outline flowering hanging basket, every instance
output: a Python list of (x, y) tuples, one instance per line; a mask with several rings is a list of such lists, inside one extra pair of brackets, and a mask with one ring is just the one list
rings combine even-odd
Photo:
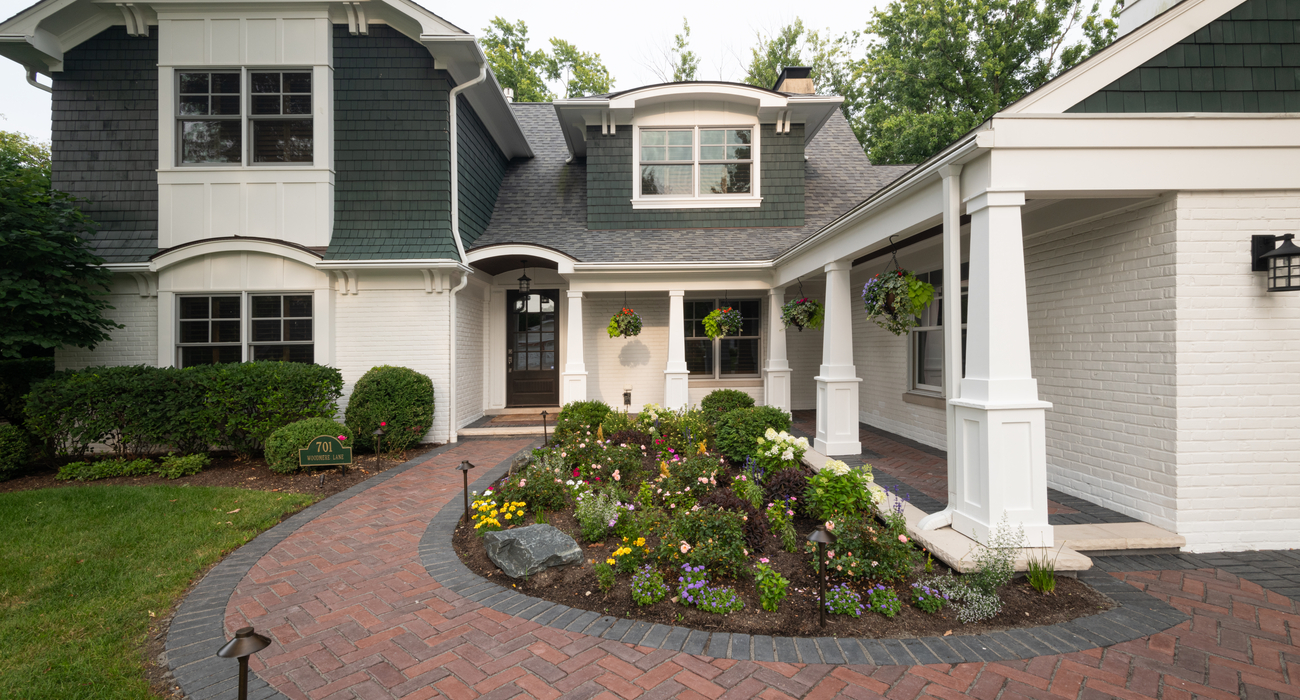
[(706, 333), (710, 339), (714, 339), (731, 335), (738, 335), (743, 327), (743, 317), (739, 310), (729, 307), (712, 310), (703, 320)]
[(861, 294), (867, 315), (878, 325), (896, 335), (904, 335), (917, 325), (919, 315), (927, 308), (934, 298), (934, 287), (916, 278), (912, 271), (892, 270), (875, 275), (867, 281)]
[(805, 297), (797, 300), (791, 300), (783, 305), (781, 318), (786, 328), (793, 326), (801, 331), (805, 328), (818, 329), (822, 327), (824, 316), (824, 307), (820, 302)]
[(643, 323), (639, 315), (629, 308), (624, 308), (612, 316), (608, 326), (608, 333), (611, 338), (620, 336), (627, 337), (638, 336), (642, 329)]

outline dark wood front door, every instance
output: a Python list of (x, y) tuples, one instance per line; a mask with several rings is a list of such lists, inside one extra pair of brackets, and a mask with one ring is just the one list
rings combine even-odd
[(558, 333), (557, 311), (559, 304), (558, 290), (535, 290), (527, 294), (512, 290), (507, 293), (507, 407), (556, 406), (559, 400)]

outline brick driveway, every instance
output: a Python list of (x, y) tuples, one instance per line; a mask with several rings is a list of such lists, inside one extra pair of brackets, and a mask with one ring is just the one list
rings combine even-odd
[[(335, 505), (270, 548), (240, 580), (225, 608), (225, 632), (250, 624), (273, 637), (273, 645), (253, 658), (252, 667), (271, 687), (259, 687), (252, 697), (325, 698), (544, 698), (779, 698), (783, 697), (994, 698), (1300, 698), (1300, 690), (1289, 677), (1289, 664), (1300, 657), (1291, 635), (1300, 613), (1289, 598), (1218, 568), (1193, 568), (1206, 562), (1186, 555), (1098, 561), (1118, 578), (1192, 616), (1190, 620), (1167, 631), (1109, 647), (1016, 661), (905, 666), (842, 665), (739, 661), (636, 646), (547, 627), (486, 608), (443, 587), (422, 566), (417, 547), (433, 515), (446, 503), (459, 510), (461, 476), (452, 468), (464, 458), (482, 466), (499, 463), (530, 443), (524, 439), (469, 440)], [(216, 686), (185, 688), (195, 698), (217, 697)], [(1139, 572), (1144, 561), (1159, 568)]]

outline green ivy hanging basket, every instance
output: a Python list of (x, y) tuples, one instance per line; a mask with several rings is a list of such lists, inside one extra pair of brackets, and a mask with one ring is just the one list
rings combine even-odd
[(824, 320), (824, 307), (820, 302), (805, 297), (795, 300), (791, 300), (782, 306), (781, 318), (785, 328), (795, 327), (800, 331), (807, 328), (816, 330), (821, 328)]
[(912, 272), (899, 269), (895, 269), (875, 275), (866, 282), (862, 294), (865, 310), (870, 319), (885, 330), (900, 336), (906, 334), (918, 324), (920, 314), (930, 305), (934, 297), (934, 287), (928, 283), (918, 280)]
[(619, 337), (635, 337), (642, 331), (643, 323), (639, 315), (629, 308), (624, 308), (612, 316), (608, 326), (608, 334), (610, 338)]
[(743, 317), (740, 311), (731, 307), (726, 307), (713, 310), (702, 320), (706, 333), (711, 340), (721, 337), (738, 335), (743, 327)]

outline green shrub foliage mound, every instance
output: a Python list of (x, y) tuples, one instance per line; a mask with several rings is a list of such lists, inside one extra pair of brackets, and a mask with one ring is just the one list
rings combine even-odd
[(707, 395), (701, 402), (701, 408), (711, 425), (716, 425), (720, 418), (727, 413), (738, 408), (751, 408), (755, 406), (755, 400), (747, 393), (732, 389), (718, 389)]
[(376, 450), (376, 442), (373, 432), (385, 422), (381, 448), (386, 451), (399, 451), (419, 443), (431, 425), (435, 409), (435, 401), (432, 380), (427, 376), (408, 368), (383, 365), (372, 368), (358, 380), (350, 397), (344, 420), (357, 439), (358, 445), (371, 450)]
[(26, 359), (0, 360), (0, 419), (8, 420), (11, 424), (19, 424), (23, 421), (25, 402), (24, 396), (30, 391), (32, 385), (50, 376), (54, 371), (54, 358), (31, 358)]
[(26, 463), (30, 450), (30, 442), (26, 431), (17, 426), (5, 424), (0, 426), (0, 481), (10, 478), (16, 474)]
[(599, 400), (571, 402), (565, 405), (557, 415), (554, 430), (554, 441), (561, 442), (572, 436), (590, 431), (594, 434), (603, 421), (608, 417), (612, 410), (608, 405)]
[(758, 447), (757, 441), (769, 427), (779, 432), (790, 430), (791, 416), (778, 408), (767, 406), (739, 408), (726, 413), (718, 420), (716, 430), (716, 442), (719, 450), (728, 458), (735, 462), (739, 462), (756, 454)]
[(267, 440), (265, 455), (269, 468), (277, 473), (286, 474), (300, 471), (299, 450), (306, 448), (312, 439), (321, 436), (345, 436), (343, 443), (345, 447), (352, 447), (352, 433), (348, 427), (327, 418), (310, 418), (293, 423), (278, 430)]

